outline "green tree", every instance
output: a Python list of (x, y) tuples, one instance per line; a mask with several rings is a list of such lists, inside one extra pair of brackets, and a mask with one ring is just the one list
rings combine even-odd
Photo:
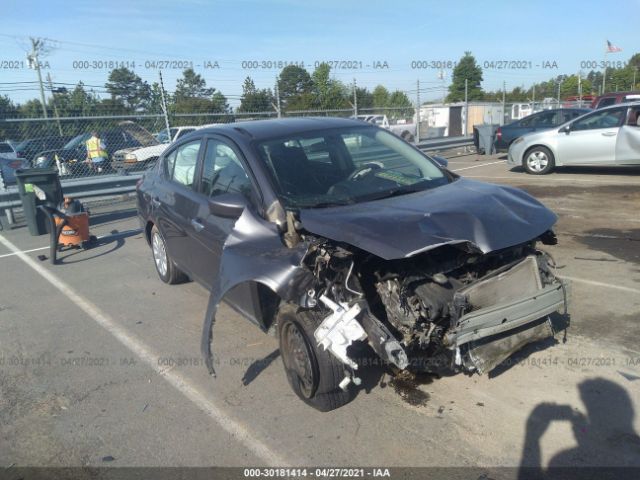
[(357, 87), (356, 90), (357, 101), (359, 109), (368, 109), (373, 107), (373, 96), (371, 92), (367, 88), (363, 87)]
[(447, 101), (452, 102), (458, 102), (465, 100), (465, 79), (467, 83), (468, 100), (481, 100), (484, 96), (481, 86), (483, 79), (482, 69), (478, 65), (474, 56), (467, 50), (457, 64), (453, 71), (452, 78), (452, 82), (448, 89), (449, 93), (447, 97)]
[(290, 110), (303, 110), (313, 108), (314, 98), (312, 92), (313, 83), (310, 75), (305, 69), (296, 65), (287, 65), (281, 72), (277, 80), (278, 90), (282, 108)]
[(241, 102), (237, 110), (239, 112), (257, 112), (272, 111), (273, 107), (272, 104), (274, 101), (272, 92), (268, 89), (257, 89), (251, 77), (246, 77), (246, 78), (243, 84), (243, 93), (241, 98)]
[(396, 90), (389, 95), (387, 106), (392, 109), (387, 111), (387, 116), (392, 119), (405, 118), (409, 118), (413, 117), (415, 111), (411, 102), (405, 93), (398, 90)]
[(389, 91), (385, 87), (381, 85), (377, 85), (374, 89), (372, 95), (372, 103), (374, 108), (385, 108), (388, 106), (389, 98)]
[(326, 63), (321, 63), (314, 71), (311, 77), (312, 83), (313, 107), (325, 110), (347, 108), (350, 106), (348, 99), (347, 101), (348, 92), (347, 88), (338, 80), (331, 78), (330, 73), (331, 67)]
[(174, 108), (175, 113), (229, 113), (230, 109), (226, 98), (222, 93), (211, 87), (207, 87), (206, 82), (202, 76), (194, 72), (194, 69), (186, 69), (183, 73), (183, 77), (178, 80), (176, 85), (176, 89), (173, 100)]
[[(0, 95), (0, 119), (14, 118), (18, 116), (19, 109), (7, 95)], [(7, 139), (19, 140), (20, 138), (19, 132), (15, 123), (8, 123), (0, 122), (0, 138)]]
[(151, 91), (149, 84), (143, 80), (131, 70), (125, 67), (112, 70), (109, 74), (108, 81), (105, 86), (110, 95), (114, 105), (120, 104), (130, 111), (139, 111), (147, 107)]

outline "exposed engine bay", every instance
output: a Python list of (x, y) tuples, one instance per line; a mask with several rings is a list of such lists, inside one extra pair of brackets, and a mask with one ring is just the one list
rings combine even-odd
[(554, 335), (548, 316), (551, 312), (567, 308), (568, 285), (557, 278), (552, 271), (553, 262), (549, 255), (536, 248), (536, 241), (551, 244), (555, 243), (555, 236), (550, 230), (539, 238), (519, 245), (487, 253), (476, 250), (467, 243), (445, 245), (407, 258), (386, 260), (351, 246), (313, 237), (302, 263), (313, 273), (315, 284), (306, 293), (304, 301), (306, 307), (320, 309), (328, 315), (315, 332), (316, 341), (351, 369), (352, 376), (346, 375), (343, 385), (357, 380), (358, 359), (349, 355), (350, 346), (359, 342), (367, 343), (383, 362), (396, 369), (419, 371), (438, 371), (444, 367), (457, 371), (486, 373), (525, 344)]

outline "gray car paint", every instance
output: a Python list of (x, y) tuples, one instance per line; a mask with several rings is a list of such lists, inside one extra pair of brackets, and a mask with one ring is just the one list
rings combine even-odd
[(300, 217), (303, 227), (314, 234), (355, 246), (387, 260), (407, 257), (442, 245), (468, 242), (483, 253), (502, 249), (536, 238), (552, 227), (557, 219), (556, 215), (522, 190), (460, 178), (451, 183), (434, 189), (366, 203), (330, 208), (301, 210)]
[[(335, 208), (307, 209), (300, 212), (302, 227), (314, 234), (334, 240), (344, 242), (385, 259), (403, 258), (447, 244), (468, 243), (485, 253), (519, 244), (538, 237), (551, 228), (557, 219), (556, 215), (523, 191), (459, 178), (450, 184), (435, 189), (377, 201), (374, 209), (371, 202)], [(263, 284), (275, 292), (285, 301), (301, 305), (306, 291), (314, 282), (313, 274), (302, 265), (310, 243), (303, 242), (290, 249), (284, 246), (281, 233), (275, 224), (267, 222), (246, 207), (224, 244), (218, 274), (214, 277), (202, 333), (201, 350), (210, 374), (215, 375), (211, 350), (212, 332), (218, 304), (233, 288), (248, 282)]]

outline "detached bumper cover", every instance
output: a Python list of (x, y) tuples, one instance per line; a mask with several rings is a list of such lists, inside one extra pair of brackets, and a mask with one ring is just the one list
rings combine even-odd
[(461, 317), (459, 321), (460, 327), (448, 337), (451, 345), (460, 346), (464, 344), (501, 333), (521, 326), (539, 319), (554, 312), (567, 308), (570, 294), (570, 284), (565, 281), (559, 281), (559, 283), (548, 286), (529, 296), (515, 300), (511, 302), (493, 306), (471, 312)]

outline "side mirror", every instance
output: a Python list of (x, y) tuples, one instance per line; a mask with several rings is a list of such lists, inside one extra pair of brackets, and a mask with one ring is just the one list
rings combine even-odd
[(236, 219), (240, 217), (244, 210), (248, 205), (248, 201), (242, 194), (236, 193), (226, 193), (210, 198), (209, 201), (209, 210), (211, 214), (219, 217)]
[(434, 155), (430, 157), (432, 159), (442, 167), (447, 168), (448, 166), (448, 160), (445, 158), (440, 156)]
[(571, 129), (571, 124), (570, 124), (563, 126), (559, 131), (559, 132), (564, 133), (568, 135), (570, 133)]

